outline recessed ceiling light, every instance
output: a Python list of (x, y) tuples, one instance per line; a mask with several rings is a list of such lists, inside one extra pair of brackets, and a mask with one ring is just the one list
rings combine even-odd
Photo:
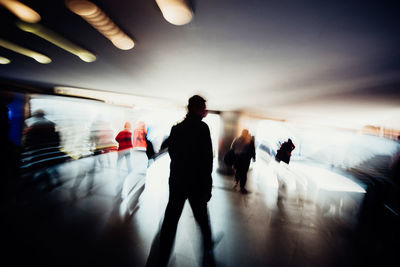
[(191, 21), (193, 17), (193, 13), (186, 0), (156, 0), (156, 2), (160, 9), (162, 13), (164, 18), (170, 23), (174, 25), (178, 25), (178, 26), (187, 24)]
[(41, 20), (41, 18), (39, 14), (35, 11), (26, 5), (18, 1), (14, 0), (0, 0), (0, 4), (2, 5), (20, 19), (26, 22), (33, 23), (35, 23)]

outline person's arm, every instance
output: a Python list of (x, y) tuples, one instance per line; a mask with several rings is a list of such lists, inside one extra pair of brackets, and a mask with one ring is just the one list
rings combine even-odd
[(160, 150), (161, 151), (168, 148), (169, 144), (170, 141), (169, 136), (168, 137), (164, 139), (161, 145)]
[(204, 154), (205, 166), (204, 164), (205, 170), (205, 178), (204, 176), (205, 182), (204, 180), (205, 189), (204, 187), (205, 193), (205, 199), (207, 202), (211, 199), (212, 195), (212, 186), (213, 182), (212, 179), (213, 161), (213, 157), (212, 142), (211, 138), (210, 131), (207, 125), (205, 124), (203, 136), (202, 149)]
[(170, 151), (170, 147), (173, 137), (174, 139), (175, 131), (175, 126), (173, 126), (170, 131), (170, 133), (168, 137), (167, 137), (163, 140), (159, 150), (156, 157), (157, 157), (163, 154), (168, 151)]
[(115, 139), (119, 144), (120, 136), (121, 132), (119, 132), (115, 138)]
[(237, 141), (237, 138), (235, 138), (232, 142), (231, 147), (230, 145), (230, 149), (235, 150), (236, 145)]
[(253, 161), (256, 161), (256, 152), (254, 139), (252, 139), (251, 144), (252, 151), (252, 155)]

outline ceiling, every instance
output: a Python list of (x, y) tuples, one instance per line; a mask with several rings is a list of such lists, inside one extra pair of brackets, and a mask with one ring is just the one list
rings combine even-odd
[(95, 62), (89, 63), (28, 32), (21, 31), (16, 25), (17, 18), (5, 9), (0, 7), (1, 38), (49, 56), (53, 62), (49, 64), (41, 64), (29, 58), (0, 47), (0, 55), (11, 60), (10, 64), (0, 66), (0, 78), (48, 84), (52, 86), (67, 86), (155, 97), (183, 105), (192, 94), (199, 93), (207, 98), (209, 108), (217, 110), (242, 110), (248, 113), (267, 117), (297, 120), (317, 120), (327, 122), (371, 124), (389, 124), (400, 129), (400, 7), (395, 5), (395, 1), (348, 1), (232, 0), (199, 0), (191, 2), (194, 10), (194, 18), (189, 24), (182, 26), (172, 25), (164, 19), (154, 0), (112, 0), (93, 1), (122, 29), (135, 40), (135, 47), (130, 50), (120, 50), (79, 16), (67, 9), (63, 1), (55, 0), (22, 1), (42, 16), (41, 24), (74, 43), (94, 53), (98, 57)]

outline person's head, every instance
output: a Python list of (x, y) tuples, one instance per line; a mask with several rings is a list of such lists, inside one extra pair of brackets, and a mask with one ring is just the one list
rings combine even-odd
[(288, 142), (288, 143), (292, 144), (292, 141), (289, 137)]
[(135, 130), (139, 130), (145, 133), (146, 134), (147, 134), (147, 130), (146, 125), (143, 121), (139, 121), (136, 126), (135, 129)]
[(249, 133), (248, 129), (243, 129), (241, 133), (241, 136), (246, 137), (250, 134)]
[(126, 129), (131, 129), (131, 123), (129, 122), (125, 122), (124, 127)]
[(46, 115), (45, 114), (44, 110), (40, 109), (35, 111), (34, 111), (32, 115), (34, 117), (38, 118), (42, 118)]
[(207, 115), (206, 104), (205, 105), (206, 100), (202, 97), (198, 95), (193, 95), (195, 96), (190, 97), (188, 101), (188, 107), (187, 105), (188, 113), (188, 114), (195, 115), (201, 118), (203, 118)]

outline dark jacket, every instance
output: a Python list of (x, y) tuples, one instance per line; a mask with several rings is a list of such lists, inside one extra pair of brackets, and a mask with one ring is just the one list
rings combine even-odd
[(70, 159), (65, 153), (61, 151), (61, 141), (59, 132), (57, 132), (55, 123), (44, 118), (40, 118), (29, 127), (24, 130), (24, 136), (22, 141), (24, 152), (21, 159), (22, 161), (23, 172), (27, 171), (31, 171), (56, 165)]
[(39, 149), (48, 148), (53, 148), (58, 149), (60, 145), (60, 134), (56, 131), (56, 127), (55, 123), (44, 118), (40, 118), (29, 127), (25, 129), (24, 134), (23, 141), (24, 151), (31, 151)]
[(213, 159), (212, 144), (208, 125), (199, 118), (193, 115), (188, 114), (182, 122), (172, 127), (170, 135), (163, 145), (168, 147), (168, 152), (171, 158), (170, 171), (170, 186), (183, 191), (188, 194), (211, 194), (212, 183), (212, 179), (211, 175), (213, 166)]

